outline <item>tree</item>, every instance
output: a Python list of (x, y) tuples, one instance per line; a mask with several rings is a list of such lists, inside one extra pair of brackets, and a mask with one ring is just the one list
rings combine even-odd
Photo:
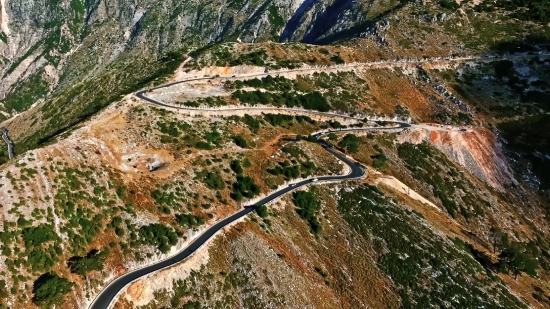
[(225, 188), (225, 184), (220, 174), (212, 172), (208, 172), (204, 178), (204, 182), (208, 188), (213, 189), (220, 190)]
[(308, 135), (307, 137), (307, 141), (310, 142), (316, 142), (319, 140), (313, 135)]
[(8, 296), (9, 296), (8, 290), (7, 287), (5, 280), (0, 280), (0, 298), (4, 298)]
[(66, 279), (60, 277), (55, 273), (50, 272), (42, 275), (34, 282), (33, 291), (33, 302), (37, 305), (41, 307), (47, 308), (51, 308), (54, 306), (61, 305), (63, 301), (63, 297), (70, 292), (74, 284)]
[(69, 260), (69, 267), (72, 273), (78, 274), (82, 276), (86, 276), (90, 272), (96, 270), (102, 270), (104, 263), (106, 259), (109, 254), (109, 250), (107, 247), (104, 251), (93, 250), (88, 253), (86, 257), (74, 257)]
[(59, 236), (55, 232), (53, 225), (41, 224), (40, 226), (34, 227), (25, 228), (22, 232), (22, 236), (24, 241), (27, 248), (37, 247), (46, 242), (50, 241), (59, 240)]
[(293, 194), (293, 203), (297, 206), (296, 211), (299, 216), (303, 219), (307, 221), (311, 229), (314, 234), (321, 233), (322, 227), (317, 217), (317, 213), (320, 211), (321, 203), (315, 194), (311, 191), (298, 191)]
[(231, 138), (233, 138), (234, 143), (238, 146), (242, 148), (246, 148), (248, 147), (246, 139), (241, 135), (235, 135)]
[(305, 109), (309, 109), (316, 110), (323, 112), (327, 112), (330, 110), (330, 106), (327, 101), (320, 92), (314, 91), (316, 92), (308, 93), (300, 97), (301, 104)]
[(140, 227), (139, 232), (142, 242), (142, 243), (151, 245), (156, 246), (163, 254), (169, 251), (170, 247), (176, 244), (178, 240), (177, 235), (174, 230), (170, 227), (157, 223), (155, 223)]
[(328, 136), (329, 140), (334, 141), (338, 140), (338, 135), (334, 133), (332, 133), (328, 134)]
[(386, 164), (387, 158), (383, 152), (381, 152), (381, 153), (372, 157), (373, 158), (373, 162), (372, 164), (374, 168), (379, 169), (384, 168)]
[(238, 175), (241, 175), (243, 173), (243, 169), (240, 162), (241, 161), (235, 160), (231, 162), (230, 166), (233, 171)]
[(513, 243), (503, 249), (499, 256), (499, 262), (498, 264), (500, 271), (507, 273), (510, 271), (514, 274), (514, 278), (517, 279), (517, 277), (521, 272), (525, 272), (531, 276), (536, 276), (536, 269), (538, 268), (538, 264), (537, 260), (525, 252), (523, 244), (519, 243)]
[(356, 135), (352, 134), (346, 134), (342, 140), (340, 141), (339, 146), (343, 148), (347, 151), (349, 151), (353, 153), (357, 153), (358, 151), (358, 143), (359, 139)]
[(256, 208), (256, 210), (257, 214), (262, 218), (264, 218), (268, 216), (268, 214), (267, 207), (265, 205), (261, 205)]
[(192, 226), (190, 227), (198, 226), (204, 224), (204, 219), (201, 217), (195, 216), (191, 214), (176, 214), (176, 219), (179, 224), (183, 226)]
[(260, 193), (260, 187), (255, 183), (254, 179), (249, 176), (238, 175), (236, 181), (233, 185), (233, 189), (232, 198), (239, 202), (243, 197), (251, 198)]

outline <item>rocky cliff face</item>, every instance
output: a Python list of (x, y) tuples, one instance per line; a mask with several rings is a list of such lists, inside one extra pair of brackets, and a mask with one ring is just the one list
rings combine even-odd
[(140, 1), (110, 0), (84, 1), (77, 0), (25, 1), (3, 0), (1, 4), (0, 63), (0, 98), (3, 104), (2, 110), (10, 115), (20, 112), (59, 89), (102, 72), (117, 59), (129, 59), (145, 55), (153, 57), (166, 51), (183, 48), (187, 50), (210, 42), (229, 41), (255, 42), (262, 41), (285, 41), (328, 42), (359, 25), (392, 5), (382, 2), (370, 13), (365, 1), (336, 0), (306, 1), (299, 0), (285, 1), (278, 0), (268, 1), (217, 0), (209, 3), (194, 0), (186, 1), (164, 1), (148, 0)]
[(503, 155), (493, 133), (488, 130), (483, 128), (479, 128), (461, 131), (456, 128), (452, 130), (446, 130), (443, 126), (441, 129), (426, 126), (426, 128), (420, 128), (409, 130), (399, 136), (399, 141), (417, 144), (424, 142), (428, 142), (434, 145), (441, 151), (446, 154), (456, 162), (463, 166), (476, 176), (498, 190), (504, 191), (507, 186), (516, 183), (511, 169)]

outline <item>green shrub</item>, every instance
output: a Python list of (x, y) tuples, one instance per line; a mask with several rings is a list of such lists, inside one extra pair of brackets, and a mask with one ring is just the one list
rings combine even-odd
[(260, 127), (260, 121), (253, 117), (247, 114), (246, 113), (243, 119), (244, 122), (249, 128), (253, 133), (257, 133)]
[(236, 181), (233, 185), (233, 191), (231, 197), (237, 201), (241, 201), (243, 197), (249, 198), (253, 198), (255, 196), (260, 193), (260, 187), (255, 183), (254, 179), (248, 176), (238, 175)]
[(28, 253), (27, 258), (26, 264), (29, 265), (30, 269), (34, 271), (43, 271), (48, 270), (56, 264), (59, 261), (58, 254), (53, 246), (51, 246), (42, 250), (33, 250)]
[(207, 142), (202, 141), (198, 141), (194, 146), (195, 148), (203, 150), (212, 150), (213, 148), (211, 144)]
[(337, 64), (344, 64), (345, 62), (345, 60), (338, 54), (333, 55), (330, 59), (330, 61), (331, 61)]
[(276, 166), (273, 168), (267, 170), (268, 173), (275, 175), (284, 175), (285, 179), (290, 180), (290, 179), (294, 179), (299, 177), (301, 173), (299, 165), (291, 165), (289, 161), (287, 160), (288, 161), (281, 162)]
[(34, 282), (33, 291), (33, 302), (37, 305), (44, 308), (50, 308), (61, 305), (63, 301), (64, 296), (69, 293), (74, 285), (75, 284), (64, 278), (59, 277), (56, 273), (46, 273), (41, 276)]
[(257, 206), (256, 211), (257, 214), (262, 218), (266, 218), (268, 215), (267, 207), (264, 205), (259, 205), (261, 206)]
[(313, 190), (307, 191), (300, 191), (293, 193), (293, 203), (297, 206), (296, 211), (299, 216), (303, 219), (307, 221), (313, 234), (317, 234), (322, 231), (322, 227), (317, 217), (319, 211), (321, 206), (321, 202), (320, 201)]
[(374, 146), (374, 148), (380, 153), (377, 155), (373, 156), (373, 162), (372, 164), (374, 168), (379, 169), (384, 168), (386, 164), (387, 158), (380, 147), (377, 145)]
[(42, 224), (36, 227), (31, 227), (23, 229), (22, 234), (23, 239), (27, 248), (37, 247), (49, 241), (61, 240), (54, 230), (53, 225)]
[(231, 138), (233, 138), (234, 143), (238, 146), (242, 148), (248, 148), (248, 145), (246, 139), (241, 135), (235, 135)]
[(257, 90), (253, 91), (248, 91), (236, 90), (232, 95), (234, 99), (253, 105), (260, 104), (266, 105), (267, 104), (272, 104), (276, 106), (280, 106), (285, 105), (290, 108), (302, 106), (304, 109), (317, 110), (322, 112), (326, 112), (330, 110), (330, 106), (327, 100), (320, 92), (316, 91), (304, 94), (298, 94), (293, 92), (273, 93), (265, 92)]
[(109, 249), (107, 248), (101, 251), (95, 250), (90, 251), (85, 257), (79, 257), (77, 256), (69, 259), (69, 267), (72, 273), (78, 274), (82, 276), (86, 276), (90, 272), (95, 270), (98, 271), (103, 269), (104, 263), (106, 259), (109, 254)]
[(337, 141), (338, 139), (338, 135), (334, 133), (331, 133), (327, 135), (329, 139), (329, 140), (333, 141)]
[(218, 146), (221, 144), (221, 134), (215, 129), (210, 132), (207, 132), (205, 135), (205, 139), (207, 142), (215, 145)]
[(177, 214), (176, 216), (176, 220), (180, 226), (188, 226), (192, 227), (199, 226), (203, 224), (204, 224), (204, 220), (202, 217), (191, 215), (193, 214)]
[(240, 162), (241, 161), (235, 160), (231, 162), (230, 166), (233, 171), (238, 175), (241, 175), (243, 173), (243, 169)]
[[(537, 254), (533, 256), (526, 250), (524, 245), (520, 243), (514, 243), (506, 246), (499, 255), (498, 269), (502, 272), (507, 273), (511, 271), (516, 277), (522, 272), (526, 273), (535, 278), (537, 275), (536, 271), (539, 266), (537, 259)], [(538, 248), (535, 247), (538, 254)]]
[(459, 4), (452, 0), (439, 0), (439, 5), (442, 7), (446, 9), (455, 10), (459, 8), (460, 6)]
[(277, 114), (264, 114), (264, 119), (269, 123), (274, 126), (281, 126), (286, 123), (290, 122), (295, 118), (289, 115)]
[(216, 190), (220, 190), (225, 188), (225, 184), (220, 174), (218, 173), (208, 172), (204, 178), (204, 182), (208, 188)]
[(151, 197), (159, 204), (164, 204), (171, 205), (175, 202), (176, 198), (175, 194), (173, 192), (169, 192), (163, 191), (156, 189), (158, 190), (154, 190), (151, 194)]
[(5, 297), (9, 296), (8, 287), (7, 289), (6, 281), (4, 280), (0, 280), (0, 298), (7, 298)]
[(152, 245), (157, 247), (157, 249), (163, 253), (169, 252), (171, 246), (175, 245), (178, 240), (177, 235), (172, 228), (166, 226), (162, 224), (148, 224), (150, 225), (143, 226), (139, 229), (139, 233), (141, 238), (142, 243)]
[(359, 139), (356, 135), (352, 134), (346, 134), (343, 139), (342, 139), (338, 145), (346, 150), (351, 152), (352, 153), (356, 153), (359, 151), (358, 146)]

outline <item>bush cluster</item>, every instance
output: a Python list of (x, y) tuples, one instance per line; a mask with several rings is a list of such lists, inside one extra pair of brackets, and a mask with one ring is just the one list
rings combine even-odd
[(203, 218), (199, 216), (195, 216), (191, 214), (185, 214), (181, 213), (183, 214), (177, 214), (176, 216), (176, 220), (179, 225), (186, 227), (194, 227), (199, 226), (204, 224), (204, 220)]
[(151, 224), (140, 227), (139, 234), (141, 238), (141, 243), (156, 246), (158, 250), (164, 253), (168, 252), (171, 246), (175, 245), (177, 243), (178, 239), (177, 235), (173, 229), (165, 225), (154, 223), (156, 224)]
[(78, 274), (82, 276), (86, 276), (89, 272), (102, 270), (106, 259), (109, 254), (109, 249), (107, 248), (101, 251), (95, 250), (90, 251), (85, 257), (76, 256), (68, 260), (68, 265), (72, 273)]
[(303, 94), (299, 94), (292, 92), (285, 92), (280, 94), (276, 93), (263, 92), (258, 90), (252, 91), (247, 91), (237, 90), (232, 94), (233, 98), (245, 103), (253, 105), (261, 104), (265, 105), (270, 104), (277, 106), (296, 107), (302, 107), (306, 109), (317, 110), (323, 112), (327, 112), (330, 110), (330, 106), (327, 100), (321, 93), (316, 91), (314, 92)]
[(58, 306), (62, 304), (64, 296), (70, 292), (71, 292), (74, 283), (68, 281), (67, 279), (59, 277), (56, 273), (46, 273), (41, 276), (34, 282), (33, 291), (33, 302), (37, 305), (44, 308), (51, 308)]
[(339, 143), (338, 146), (352, 153), (356, 153), (359, 151), (358, 146), (359, 139), (356, 135), (352, 134), (346, 134)]
[(303, 219), (306, 220), (313, 234), (317, 234), (322, 231), (322, 227), (317, 216), (321, 206), (321, 202), (320, 201), (313, 190), (308, 191), (298, 191), (293, 194), (293, 202), (297, 208), (296, 209), (297, 214)]
[(231, 197), (238, 202), (242, 200), (243, 197), (249, 198), (253, 198), (255, 196), (260, 193), (260, 187), (255, 183), (254, 179), (249, 176), (237, 175), (236, 181), (233, 185), (233, 192), (231, 193)]

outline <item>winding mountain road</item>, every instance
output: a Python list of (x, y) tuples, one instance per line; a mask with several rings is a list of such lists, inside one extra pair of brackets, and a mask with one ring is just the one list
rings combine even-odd
[[(187, 246), (175, 255), (151, 265), (129, 272), (119, 277), (106, 286), (94, 300), (89, 307), (91, 309), (108, 309), (113, 305), (118, 296), (128, 285), (144, 276), (152, 274), (161, 270), (172, 266), (186, 259), (218, 233), (221, 229), (252, 212), (259, 206), (267, 204), (296, 189), (314, 183), (318, 183), (359, 179), (366, 177), (367, 174), (362, 165), (353, 161), (346, 156), (330, 147), (326, 144), (320, 142), (325, 150), (348, 166), (350, 169), (350, 173), (346, 175), (330, 176), (325, 176), (307, 179), (271, 193), (257, 202), (250, 206), (245, 207), (232, 215), (217, 222), (206, 230)], [(180, 83), (206, 79), (210, 79), (210, 77), (196, 78), (175, 82), (138, 92), (135, 95), (139, 98), (159, 106), (170, 108), (199, 111), (219, 111), (220, 109), (201, 109), (189, 107), (177, 106), (173, 106), (157, 100), (150, 98), (144, 94), (148, 91), (168, 87)], [(332, 133), (375, 130), (389, 130), (402, 129), (410, 127), (410, 123), (397, 121), (388, 121), (398, 125), (393, 127), (380, 127), (354, 128), (321, 132), (315, 134), (316, 138)], [(321, 114), (327, 116), (347, 117), (351, 119), (360, 119), (349, 116), (345, 116), (340, 114), (319, 112), (308, 110), (281, 108), (279, 109), (288, 110), (303, 113), (308, 113)], [(242, 76), (246, 78), (264, 76), (270, 75), (265, 73)], [(238, 107), (228, 108), (222, 110), (247, 110), (251, 109), (250, 107), (242, 108)], [(215, 77), (220, 78), (231, 79), (236, 77), (232, 76), (230, 77)]]

